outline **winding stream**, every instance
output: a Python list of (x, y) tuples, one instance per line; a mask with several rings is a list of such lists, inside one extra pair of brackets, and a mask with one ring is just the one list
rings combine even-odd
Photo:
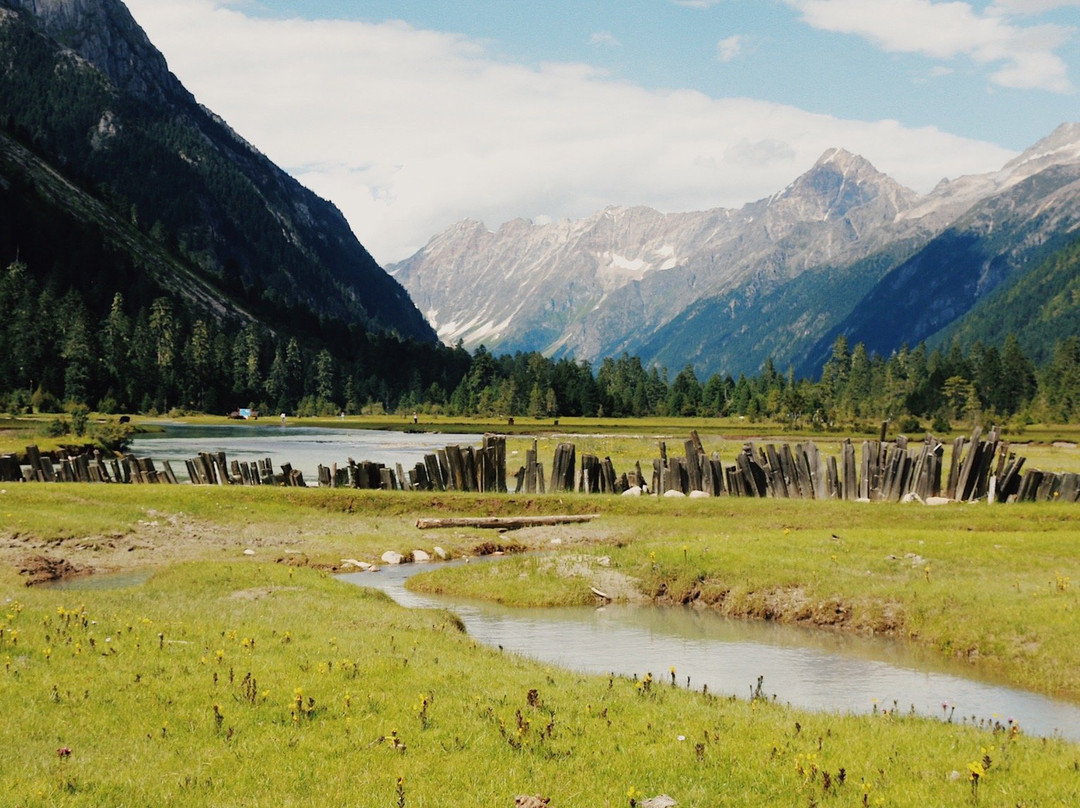
[(707, 684), (709, 692), (749, 698), (761, 675), (765, 696), (803, 709), (849, 713), (894, 710), (973, 724), (1017, 721), (1025, 734), (1059, 737), (1080, 743), (1080, 706), (971, 676), (973, 669), (962, 662), (953, 663), (895, 642), (763, 622), (730, 620), (714, 613), (687, 608), (609, 605), (603, 608), (513, 609), (483, 602), (415, 593), (404, 588), (407, 578), (426, 569), (421, 564), (384, 568), (377, 573), (353, 573), (337, 576), (346, 582), (381, 590), (406, 608), (448, 608), (462, 619), (470, 636), (485, 644), (571, 670), (597, 674), (652, 675), (657, 681), (668, 682), (674, 665), (678, 685), (700, 689)]

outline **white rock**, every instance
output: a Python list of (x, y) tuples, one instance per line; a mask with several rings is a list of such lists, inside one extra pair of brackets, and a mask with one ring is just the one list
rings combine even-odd
[(672, 489), (665, 492), (663, 496), (670, 498), (681, 498), (687, 496), (678, 490)]
[(938, 506), (950, 504), (951, 500), (946, 497), (929, 497), (925, 499), (925, 504), (929, 506)]
[(417, 549), (412, 552), (413, 561), (416, 563), (426, 563), (431, 561), (431, 556), (425, 551)]
[(249, 548), (244, 550), (243, 553), (246, 556), (252, 556), (256, 555), (254, 550)]
[(710, 496), (707, 492), (695, 490), (689, 493), (689, 498), (701, 499), (699, 498), (709, 498)]
[(367, 562), (361, 561), (354, 559), (343, 559), (341, 565), (342, 569), (358, 569), (362, 571), (368, 571), (372, 569), (373, 565)]
[(439, 546), (434, 546), (433, 551), (435, 556), (444, 561), (448, 559), (448, 554), (446, 550)]
[(562, 543), (562, 539), (560, 538), (552, 538), (549, 543), (552, 545), (561, 545)]
[(632, 486), (623, 492), (621, 496), (641, 496), (643, 492), (642, 488), (639, 486)]
[(401, 554), (394, 551), (387, 551), (381, 556), (381, 560), (388, 565), (400, 565), (404, 558)]

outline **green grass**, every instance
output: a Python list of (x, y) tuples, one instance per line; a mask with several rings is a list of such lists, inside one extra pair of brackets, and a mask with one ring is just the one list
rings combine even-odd
[[(888, 631), (1026, 687), (1080, 701), (1078, 622), (1080, 506), (952, 506), (561, 496), (530, 497), (176, 486), (5, 485), (0, 496), (0, 629), (0, 739), (10, 754), (0, 773), (3, 805), (376, 806), (512, 805), (515, 794), (544, 794), (557, 806), (630, 806), (629, 795), (670, 794), (683, 806), (1074, 805), (1080, 801), (1080, 746), (881, 712), (857, 716), (805, 713), (765, 701), (718, 698), (665, 685), (666, 671), (639, 671), (638, 680), (572, 674), (480, 647), (444, 612), (411, 612), (295, 561), (332, 566), (345, 557), (376, 560), (383, 550), (443, 547), (458, 555), (492, 540), (550, 551), (434, 573), (439, 585), (516, 603), (580, 603), (599, 574), (621, 576), (660, 601), (692, 601), (732, 614), (843, 624), (855, 631)], [(103, 568), (156, 568), (146, 584), (116, 591), (27, 589), (17, 572), (19, 556), (37, 552)], [(500, 535), (472, 529), (416, 531), (418, 516), (595, 513), (592, 523)], [(967, 769), (986, 755), (992, 761), (975, 794)]]
[[(102, 569), (155, 566), (179, 560), (230, 560), (249, 548), (259, 560), (285, 560), (333, 569), (348, 557), (377, 563), (383, 552), (444, 549), (452, 556), (473, 554), (485, 543), (518, 543), (530, 550), (561, 548), (574, 562), (562, 567), (530, 556), (491, 567), (442, 570), (431, 580), (415, 578), (412, 585), (519, 605), (564, 605), (591, 601), (590, 585), (606, 591), (613, 574), (647, 597), (673, 603), (693, 602), (731, 615), (835, 626), (866, 633), (887, 633), (996, 674), (1026, 688), (1080, 701), (1080, 559), (1075, 550), (1080, 534), (1080, 506), (1064, 504), (927, 506), (734, 499), (684, 500), (569, 495), (524, 497), (457, 494), (388, 494), (339, 490), (165, 486), (7, 485), (0, 497), (0, 538), (8, 538), (9, 555), (43, 553)], [(495, 515), (600, 513), (592, 524), (500, 534), (476, 529), (417, 531), (417, 518), (444, 515)], [(13, 566), (0, 572), (0, 581), (17, 579)], [(590, 560), (608, 557), (607, 568)]]
[[(1076, 745), (881, 713), (852, 717), (802, 713), (770, 703), (711, 697), (652, 681), (584, 676), (546, 668), (475, 645), (444, 612), (406, 612), (385, 599), (309, 570), (253, 563), (184, 565), (161, 571), (143, 586), (117, 591), (8, 590), (0, 652), (0, 739), (10, 755), (0, 774), (5, 804), (16, 806), (184, 805), (509, 806), (517, 794), (545, 794), (555, 806), (630, 806), (632, 799), (667, 793), (683, 806), (932, 805), (1074, 805), (1080, 797), (1080, 753)], [(975, 794), (967, 767), (986, 758), (991, 762)]]

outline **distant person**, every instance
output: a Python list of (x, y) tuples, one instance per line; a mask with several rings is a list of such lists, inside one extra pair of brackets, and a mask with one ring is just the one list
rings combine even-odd
[(414, 412), (412, 418), (413, 423), (414, 425), (418, 423), (418, 414)]
[(280, 416), (281, 423), (285, 424), (287, 418), (286, 413), (282, 412)]

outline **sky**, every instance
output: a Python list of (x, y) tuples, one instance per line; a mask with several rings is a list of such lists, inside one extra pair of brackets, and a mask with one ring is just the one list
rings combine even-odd
[(342, 210), (361, 241), (382, 265), (405, 259), (462, 218), (483, 221), (491, 230), (516, 217), (542, 222), (585, 217), (610, 205), (647, 205), (666, 212), (735, 208), (780, 191), (832, 147), (845, 148), (922, 194), (946, 177), (993, 171), (1067, 121), (1080, 121), (1080, 0), (236, 0), (126, 0), (128, 7), (188, 90), (269, 158)]

